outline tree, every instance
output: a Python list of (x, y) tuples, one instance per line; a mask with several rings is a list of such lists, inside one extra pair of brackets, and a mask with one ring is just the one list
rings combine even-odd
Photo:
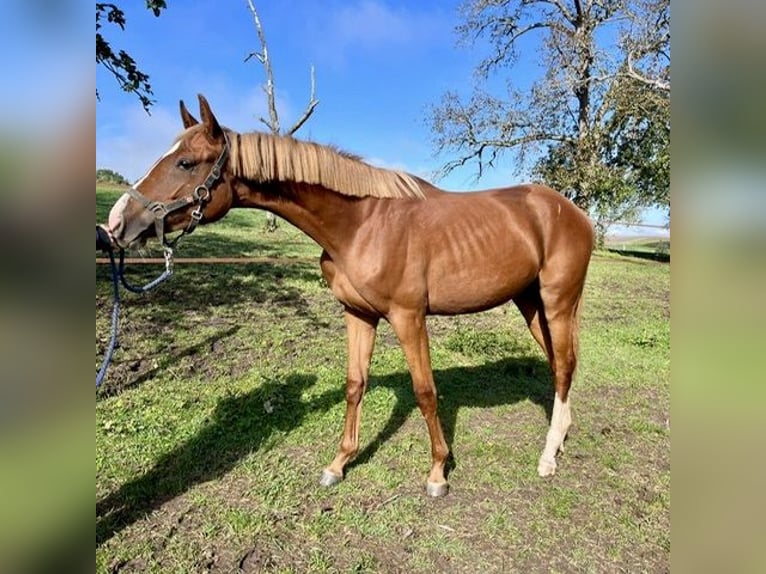
[[(261, 48), (260, 52), (252, 52), (245, 58), (245, 62), (254, 57), (260, 62), (264, 69), (266, 76), (266, 83), (264, 88), (267, 98), (269, 113), (269, 120), (262, 117), (258, 119), (275, 135), (282, 134), (276, 103), (274, 76), (264, 31), (257, 11), (252, 0), (247, 0), (248, 6), (254, 21)], [(311, 78), (310, 97), (303, 114), (284, 134), (292, 136), (302, 127), (312, 114), (319, 102), (315, 96), (315, 74), (313, 64), (310, 69)], [(277, 227), (276, 217), (272, 212), (267, 212), (267, 231), (275, 231)]]
[[(467, 101), (454, 91), (445, 93), (440, 104), (430, 110), (429, 121), (437, 151), (457, 154), (441, 168), (443, 175), (465, 164), (475, 164), (480, 178), (486, 167), (495, 165), (504, 152), (511, 152), (519, 168), (531, 168), (533, 176), (556, 188), (602, 223), (635, 215), (641, 207), (669, 204), (669, 175), (670, 9), (668, 0), (468, 0), (460, 7), (466, 21), (457, 28), (461, 39), (469, 44), (486, 41), (492, 51), (476, 68), (477, 85)], [(545, 72), (524, 92), (509, 79), (507, 91), (499, 96), (484, 87), (490, 77), (517, 65), (528, 40), (537, 40), (535, 54)]]
[(96, 183), (104, 183), (120, 185), (130, 185), (127, 179), (119, 173), (113, 170), (104, 168), (100, 168), (96, 170)]
[[(150, 99), (153, 94), (148, 75), (140, 70), (134, 59), (124, 50), (115, 51), (110, 42), (105, 39), (101, 32), (104, 19), (107, 23), (114, 24), (124, 31), (126, 23), (125, 12), (114, 3), (96, 2), (96, 63), (105, 67), (116, 79), (123, 91), (136, 94), (147, 113), (154, 100)], [(155, 16), (159, 16), (162, 10), (167, 7), (165, 0), (145, 0), (147, 9), (151, 10)]]

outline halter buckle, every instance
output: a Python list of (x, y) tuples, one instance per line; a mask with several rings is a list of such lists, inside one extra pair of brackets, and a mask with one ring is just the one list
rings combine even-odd
[(173, 248), (167, 245), (163, 246), (166, 271), (169, 277), (173, 272)]
[(155, 219), (164, 219), (169, 213), (169, 211), (164, 203), (157, 202), (153, 202), (147, 207), (154, 215)]
[(200, 185), (195, 188), (193, 196), (194, 196), (195, 200), (201, 203), (205, 203), (210, 200), (211, 196), (210, 189), (205, 185)]

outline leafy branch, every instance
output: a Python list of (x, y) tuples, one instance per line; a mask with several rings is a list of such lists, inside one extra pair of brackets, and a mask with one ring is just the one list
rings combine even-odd
[[(104, 36), (101, 31), (105, 23), (116, 26), (124, 31), (126, 24), (125, 12), (116, 4), (109, 2), (96, 2), (96, 65), (101, 65), (113, 75), (123, 91), (136, 94), (147, 113), (154, 101), (151, 97), (153, 93), (148, 74), (144, 73), (128, 52), (122, 49), (115, 50), (110, 43)], [(146, 0), (146, 8), (152, 11), (157, 18), (166, 7), (166, 0)], [(95, 93), (100, 100), (98, 89)]]

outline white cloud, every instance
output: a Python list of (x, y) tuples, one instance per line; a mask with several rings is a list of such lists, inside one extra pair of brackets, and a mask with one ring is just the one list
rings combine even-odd
[(393, 43), (397, 44), (406, 43), (412, 39), (415, 33), (414, 22), (402, 11), (396, 11), (384, 3), (373, 0), (363, 0), (357, 4), (346, 3), (334, 16), (330, 21), (335, 33), (334, 38), (336, 43), (343, 47), (375, 47)]
[[(131, 102), (111, 125), (103, 125), (97, 134), (96, 167), (114, 169), (132, 182), (140, 178), (168, 148), (173, 140), (183, 129), (177, 106), (155, 104), (151, 109), (151, 116), (147, 115), (141, 107)], [(259, 117), (269, 118), (265, 94), (259, 86), (245, 93), (227, 86), (222, 82), (214, 82), (206, 88), (204, 95), (220, 123), (238, 131), (262, 130), (266, 128), (258, 121)], [(284, 95), (277, 92), (277, 109), (282, 123), (286, 125), (290, 118), (290, 108)], [(194, 116), (199, 118), (196, 94), (183, 98), (187, 106)]]
[(362, 158), (364, 162), (377, 167), (392, 170), (403, 171), (409, 173), (414, 173), (413, 170), (401, 161), (389, 161), (380, 157), (372, 156), (374, 157), (366, 157)]
[(132, 182), (143, 176), (146, 171), (168, 148), (175, 137), (182, 129), (178, 112), (169, 110), (159, 105), (152, 106), (151, 116), (147, 115), (139, 105), (131, 105), (121, 114), (116, 125), (109, 126), (106, 130), (117, 134), (97, 137), (96, 154), (96, 168), (107, 168), (115, 170)]
[(419, 12), (415, 11), (416, 3), (406, 6), (391, 6), (383, 0), (360, 0), (352, 2), (345, 2), (337, 8), (321, 15), (309, 19), (310, 34), (319, 59), (338, 65), (345, 63), (347, 59), (361, 51), (367, 55), (374, 53), (384, 56), (392, 50), (405, 47), (410, 48), (423, 45), (427, 39), (435, 34), (450, 33), (446, 18), (440, 13), (433, 10)]

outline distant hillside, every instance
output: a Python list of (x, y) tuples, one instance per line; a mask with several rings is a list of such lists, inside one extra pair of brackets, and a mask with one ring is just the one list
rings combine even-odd
[(117, 172), (110, 169), (101, 168), (96, 170), (96, 183), (115, 185), (123, 185), (128, 186), (130, 184), (126, 178)]

